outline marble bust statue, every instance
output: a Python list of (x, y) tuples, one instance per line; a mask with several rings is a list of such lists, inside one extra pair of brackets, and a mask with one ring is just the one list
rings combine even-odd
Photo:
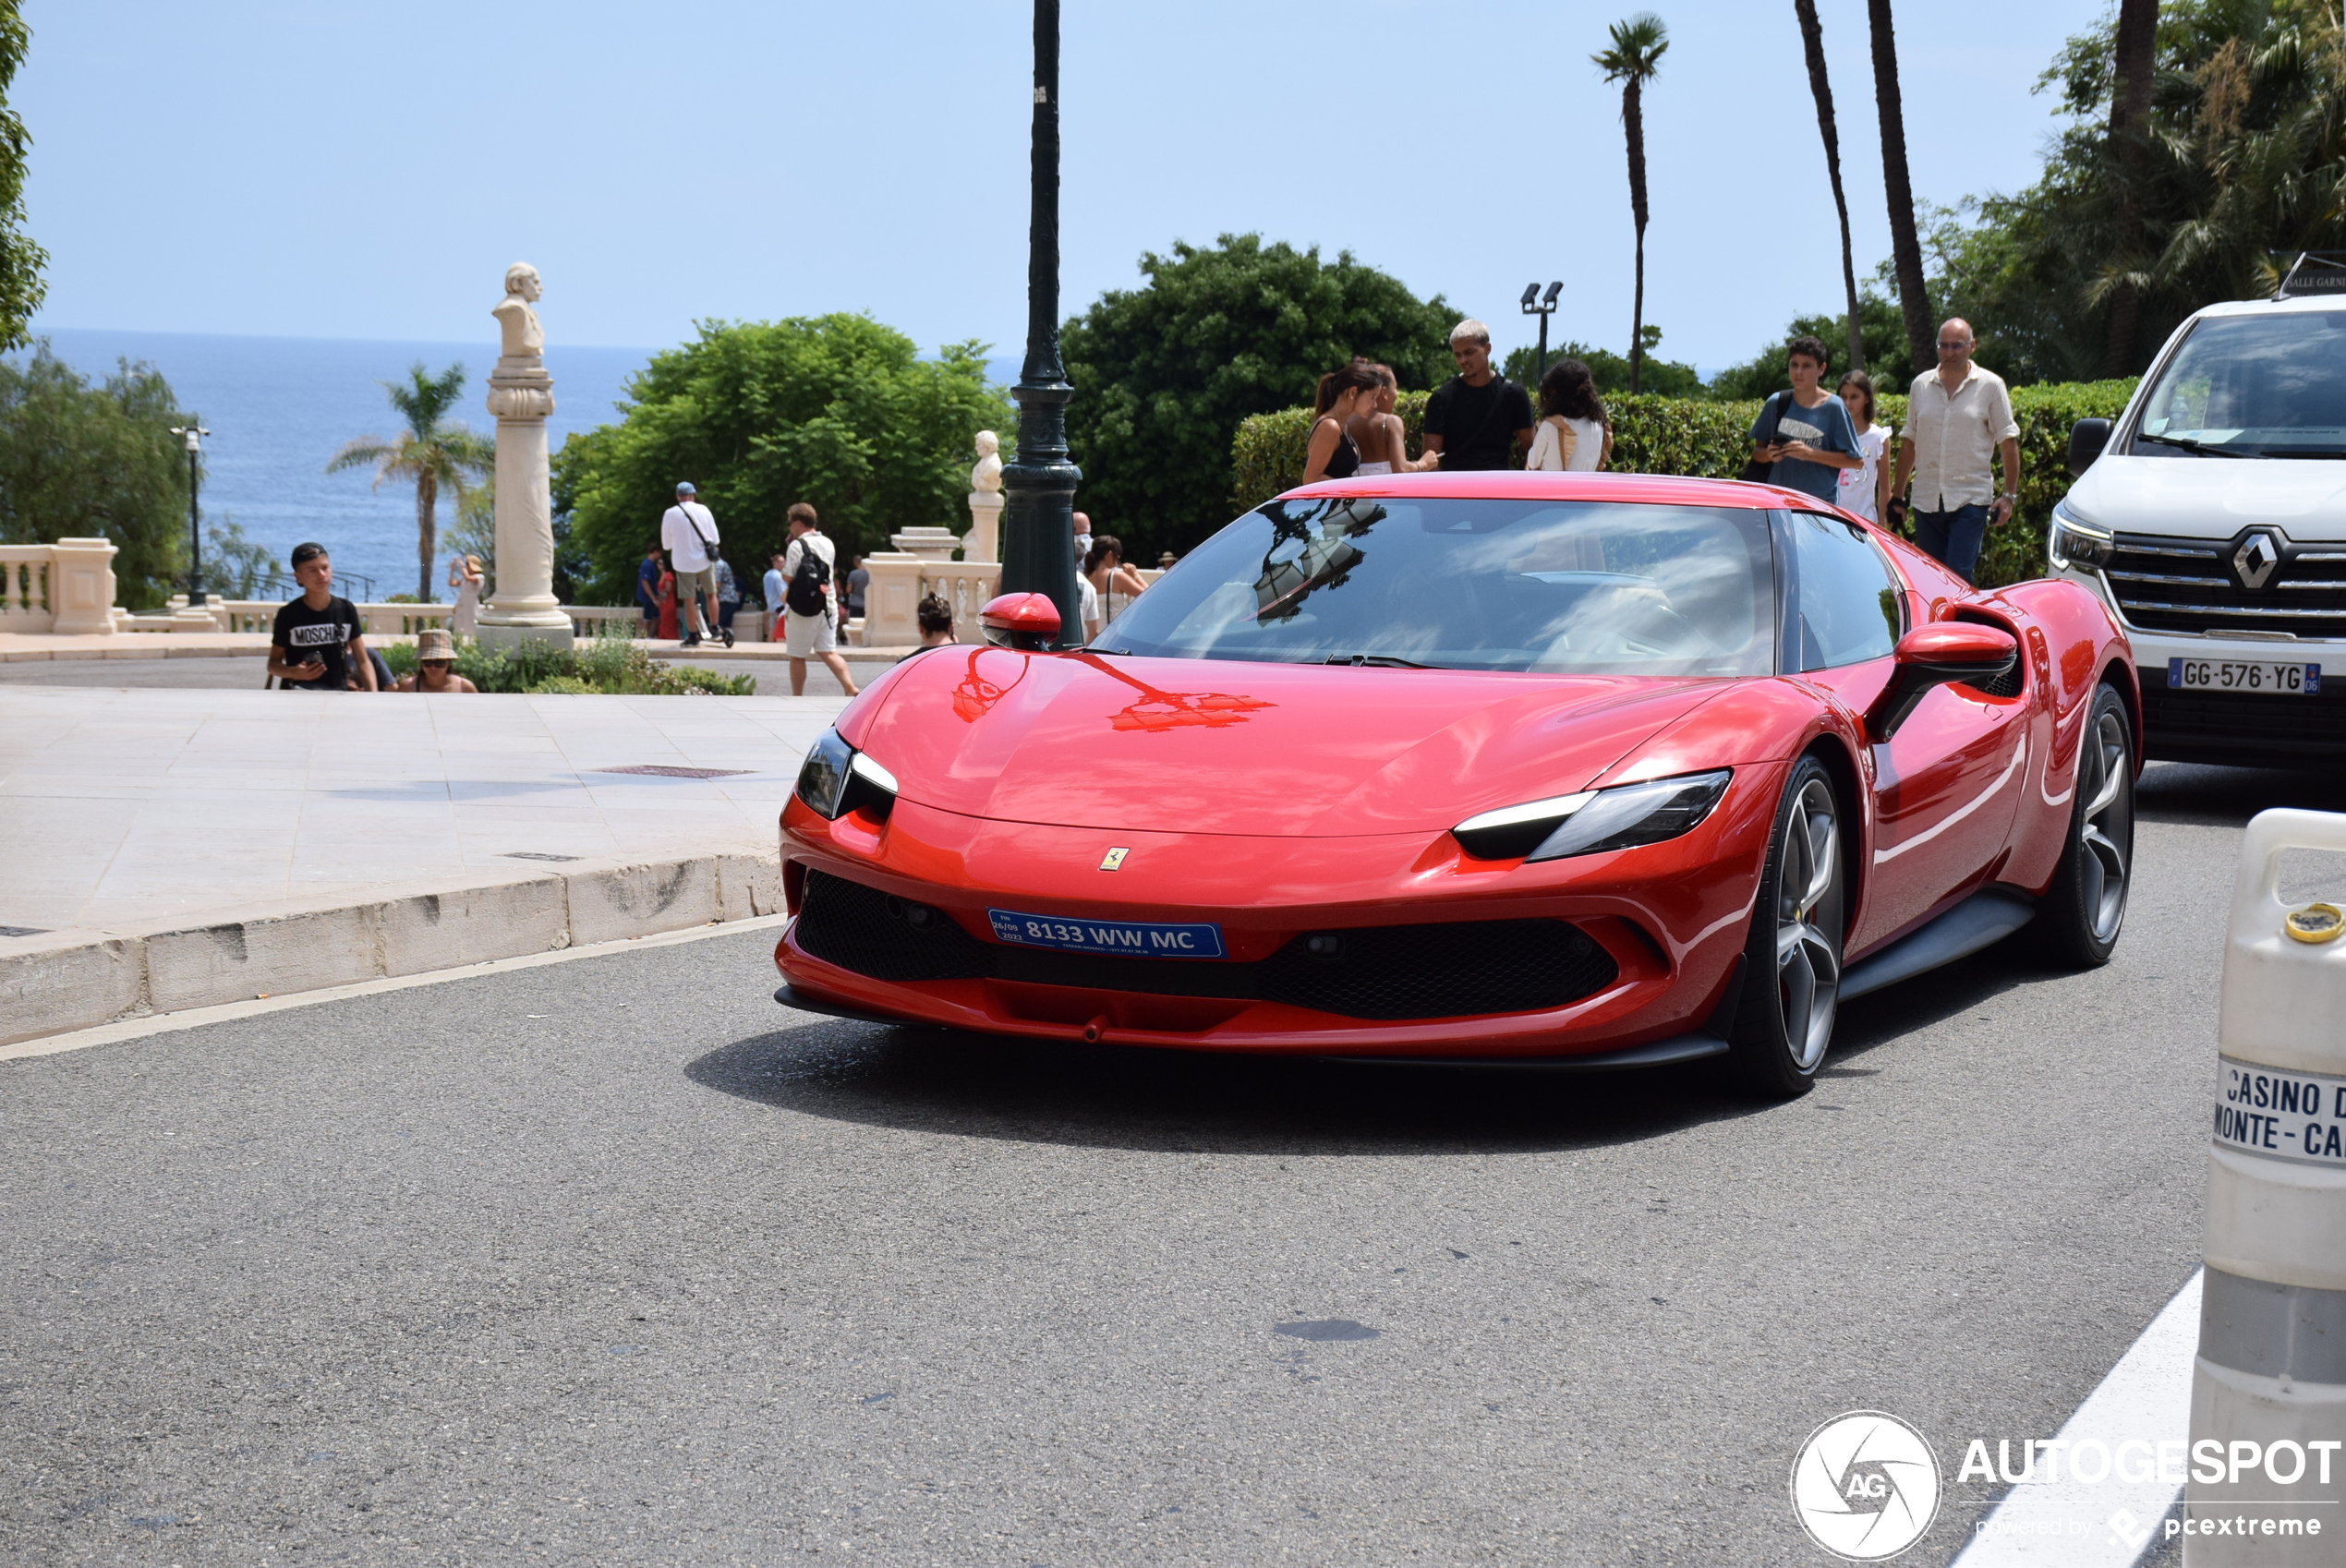
[(1001, 489), (1002, 463), (998, 455), (998, 438), (993, 430), (981, 430), (976, 434), (975, 444), (979, 459), (972, 473), (973, 490), (982, 493), (998, 493)]
[(507, 359), (541, 356), (543, 348), (543, 334), (532, 304), (541, 296), (541, 283), (536, 269), (526, 263), (517, 262), (507, 270), (504, 282), (505, 296), (492, 310), (502, 328), (501, 354)]

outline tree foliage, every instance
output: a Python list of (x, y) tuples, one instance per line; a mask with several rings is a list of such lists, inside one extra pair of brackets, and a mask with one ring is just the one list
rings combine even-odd
[[(1706, 389), (1709, 395), (1723, 399), (1762, 399), (1788, 387), (1786, 345), (1796, 337), (1813, 334), (1833, 351), (1835, 361), (1825, 377), (1829, 389), (1849, 367), (1842, 361), (1842, 346), (1849, 340), (1846, 314), (1798, 316), (1788, 323), (1779, 342), (1762, 348), (1749, 360), (1718, 372)], [(1859, 317), (1868, 370), (1880, 392), (1903, 392), (1919, 369), (1911, 363), (1901, 308), (1871, 287), (1860, 292)], [(1982, 363), (2001, 370), (1982, 350)]]
[[(2183, 318), (2208, 302), (2267, 296), (2287, 260), (2301, 249), (2346, 249), (2346, 71), (2335, 6), (2321, 0), (2171, 0), (2159, 10), (2147, 120), (2128, 139), (2112, 138), (2108, 121), (2117, 77), (2114, 22), (2071, 38), (2041, 81), (2068, 120), (2037, 184), (2013, 196), (1994, 196), (1941, 217), (1931, 242), (1953, 313), (1967, 317), (1980, 335), (1979, 357), (2016, 380), (2066, 380), (2100, 373), (2115, 356), (2138, 372)], [(2122, 303), (2134, 311), (2134, 329), (2112, 344), (2111, 309)]]
[(1441, 296), (1421, 301), (1399, 281), (1341, 252), (1334, 259), (1248, 234), (1221, 235), (1212, 248), (1176, 243), (1168, 255), (1144, 254), (1139, 265), (1148, 283), (1134, 291), (1109, 291), (1063, 329), (1062, 350), (1075, 393), (1068, 411), (1070, 448), (1084, 476), (1076, 504), (1092, 516), (1095, 529), (1120, 537), (1129, 560), (1153, 560), (1164, 549), (1182, 552), (1228, 521), (1231, 440), (1240, 422), (1252, 415), (1310, 401), (1318, 376), (1360, 356), (1390, 365), (1403, 389), (1424, 389), (1453, 371), (1445, 343), (1456, 318)]
[(464, 367), (455, 364), (433, 378), (419, 361), (411, 368), (406, 384), (383, 382), (389, 401), (408, 427), (389, 441), (369, 435), (347, 442), (326, 465), (328, 473), (372, 464), (375, 488), (391, 480), (413, 484), (416, 489), (419, 574), (417, 602), (434, 603), (437, 554), (437, 496), (443, 488), (461, 509), (470, 480), (494, 472), (494, 445), (490, 439), (445, 416), (462, 392), (466, 378)]
[(1607, 83), (1622, 83), (1622, 112), (1635, 237), (1635, 278), (1631, 345), (1627, 364), (1630, 391), (1639, 391), (1645, 346), (1643, 328), (1644, 239), (1649, 219), (1647, 172), (1642, 119), (1643, 88), (1658, 76), (1660, 61), (1670, 46), (1665, 25), (1652, 13), (1640, 13), (1609, 27), (1610, 46), (1590, 57)]
[(125, 360), (99, 385), (54, 357), (42, 339), (29, 358), (0, 358), (0, 543), (47, 544), (63, 537), (105, 537), (119, 547), (115, 564), (120, 602), (130, 609), (152, 609), (164, 601), (187, 569), (187, 468), (184, 447), (170, 427), (196, 422), (179, 404), (162, 374), (147, 364)]
[(29, 49), (30, 30), (21, 16), (19, 0), (0, 0), (0, 349), (16, 349), (28, 344), (27, 325), (46, 296), (42, 274), (47, 253), (23, 233), (26, 156), (30, 139), (18, 115), (6, 103), (6, 93)]
[(841, 554), (881, 549), (891, 533), (914, 525), (967, 527), (965, 501), (977, 430), (1012, 428), (1010, 404), (986, 379), (985, 344), (946, 344), (936, 360), (920, 360), (912, 339), (865, 316), (840, 313), (770, 322), (703, 321), (696, 340), (657, 356), (630, 382), (621, 422), (570, 437), (553, 461), (556, 527), (593, 575), (581, 589), (607, 605), (632, 601), (635, 570), (681, 481), (691, 480), (717, 519), (726, 552), (739, 573), (752, 582), (786, 537), (785, 512), (794, 501), (813, 504)]
[[(1699, 397), (1705, 393), (1699, 372), (1690, 365), (1656, 358), (1655, 351), (1663, 337), (1661, 327), (1650, 322), (1642, 326), (1643, 356), (1639, 368), (1640, 385), (1645, 392), (1666, 397)], [(1552, 345), (1547, 358), (1550, 366), (1565, 358), (1578, 358), (1589, 367), (1594, 385), (1602, 394), (1627, 392), (1629, 384), (1628, 358), (1608, 350), (1572, 341)], [(1537, 346), (1523, 346), (1507, 352), (1503, 372), (1530, 391), (1536, 400), (1540, 373), (1534, 363)]]

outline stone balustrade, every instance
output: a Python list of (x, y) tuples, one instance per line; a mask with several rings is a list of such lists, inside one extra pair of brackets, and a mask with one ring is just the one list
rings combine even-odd
[(0, 546), (0, 631), (41, 633), (51, 631), (54, 617), (50, 599), (51, 546)]
[(103, 538), (66, 538), (48, 545), (0, 546), (0, 632), (69, 634), (104, 633), (113, 630), (115, 585), (111, 562), (118, 548)]

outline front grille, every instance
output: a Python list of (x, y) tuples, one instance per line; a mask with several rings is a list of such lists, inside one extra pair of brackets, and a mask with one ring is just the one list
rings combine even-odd
[(899, 983), (981, 978), (1149, 995), (1276, 1002), (1355, 1019), (1386, 1020), (1462, 1017), (1555, 1008), (1611, 984), (1619, 971), (1609, 954), (1584, 932), (1566, 922), (1537, 919), (1358, 928), (1299, 935), (1264, 962), (1160, 960), (1065, 952), (979, 941), (941, 912), (810, 868), (793, 935), (801, 947), (817, 959), (876, 980)]
[(2163, 669), (2153, 668), (2140, 671), (2146, 755), (2156, 759), (2243, 764), (2284, 764), (2346, 755), (2346, 690), (2314, 696), (2169, 690)]
[[(2238, 631), (2282, 632), (2304, 639), (2346, 638), (2346, 547), (2326, 544), (2296, 545), (2271, 528), (2256, 528), (2225, 539), (2117, 534), (2110, 561), (2102, 570), (2122, 615), (2131, 624), (2146, 630), (2187, 633)], [(2280, 559), (2258, 587), (2249, 588), (2234, 557), (2255, 534), (2267, 534)]]

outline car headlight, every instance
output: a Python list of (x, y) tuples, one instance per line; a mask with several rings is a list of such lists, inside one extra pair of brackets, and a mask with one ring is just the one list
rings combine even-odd
[(1722, 769), (1548, 799), (1479, 814), (1457, 825), (1452, 832), (1471, 857), (1489, 860), (1521, 858), (1532, 862), (1608, 851), (1663, 841), (1686, 833), (1700, 823), (1722, 798), (1731, 778), (1731, 769)]
[(2057, 503), (2052, 512), (2052, 525), (2049, 539), (2049, 554), (2054, 567), (2064, 570), (2073, 566), (2094, 570), (2108, 564), (2114, 550), (2111, 533), (2084, 525), (2066, 510), (2065, 503)]
[(798, 778), (794, 792), (810, 809), (829, 821), (860, 808), (885, 821), (899, 793), (897, 779), (887, 768), (850, 745), (833, 730), (828, 730), (810, 748)]

